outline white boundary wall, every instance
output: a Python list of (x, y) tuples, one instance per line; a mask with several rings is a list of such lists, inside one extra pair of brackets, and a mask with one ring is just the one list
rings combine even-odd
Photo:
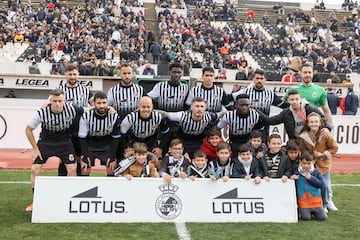
[(268, 182), (264, 181), (257, 185), (252, 181), (248, 181), (241, 179), (231, 179), (225, 183), (220, 180), (214, 182), (209, 179), (198, 179), (194, 181), (188, 180), (176, 179), (169, 185), (164, 183), (163, 179), (147, 178), (134, 178), (130, 181), (124, 178), (88, 177), (37, 177), (33, 204), (32, 223), (77, 222), (298, 222), (295, 188), (293, 179), (283, 184), (280, 179), (274, 179)]
[[(14, 99), (0, 99), (0, 148), (21, 149), (29, 148), (31, 147), (27, 140), (25, 133), (25, 128), (26, 126), (34, 115), (37, 109), (43, 104), (44, 100)], [(360, 120), (359, 116), (348, 116), (337, 115), (333, 116), (334, 126), (333, 134), (339, 145), (339, 154), (360, 154), (360, 150), (358, 146), (360, 142)], [(286, 134), (283, 129), (283, 125), (270, 126), (270, 133), (278, 133), (283, 137), (284, 143), (287, 141)], [(35, 135), (38, 136), (40, 128), (35, 129)]]

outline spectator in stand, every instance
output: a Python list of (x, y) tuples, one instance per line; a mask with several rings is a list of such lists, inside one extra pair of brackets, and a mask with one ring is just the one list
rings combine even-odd
[(273, 6), (273, 12), (276, 13), (280, 14), (284, 14), (284, 8), (282, 4), (280, 3), (279, 3)]
[(192, 68), (202, 68), (201, 62), (197, 59), (199, 58), (195, 56), (193, 61), (192, 62)]
[(29, 70), (29, 74), (41, 74), (39, 67), (34, 59), (29, 67), (28, 72)]
[(351, 74), (346, 74), (346, 78), (342, 81), (342, 84), (353, 84), (351, 80)]
[(153, 42), (153, 43), (150, 48), (149, 51), (152, 55), (153, 59), (153, 63), (156, 64), (158, 63), (160, 54), (161, 54), (161, 49), (160, 45), (156, 42)]
[(218, 70), (218, 74), (215, 79), (220, 80), (227, 80), (226, 71), (226, 70), (227, 69), (223, 68)]
[(335, 71), (331, 71), (330, 74), (330, 78), (332, 83), (341, 83), (341, 79), (340, 78), (336, 73)]
[(235, 80), (248, 80), (246, 73), (244, 68), (240, 67), (239, 66), (238, 71), (235, 76)]
[(332, 90), (334, 89), (330, 87), (328, 88), (327, 89), (327, 98), (330, 110), (333, 115), (336, 115), (337, 113), (337, 109), (340, 105), (340, 99), (337, 94)]
[(255, 21), (256, 15), (254, 11), (250, 9), (246, 12), (246, 22), (249, 23), (253, 23)]
[(156, 74), (155, 75), (155, 70), (152, 68), (150, 63), (148, 63), (144, 66), (146, 67), (143, 69), (142, 75), (148, 75), (155, 76)]
[(354, 93), (353, 88), (354, 87), (348, 87), (348, 91), (347, 95), (345, 99), (345, 115), (356, 115), (357, 113), (357, 108), (359, 107), (359, 103), (358, 96)]
[(288, 82), (286, 83), (293, 82), (297, 82), (296, 75), (295, 77), (295, 72), (293, 70), (289, 69), (285, 75), (283, 76), (281, 81), (284, 82)]

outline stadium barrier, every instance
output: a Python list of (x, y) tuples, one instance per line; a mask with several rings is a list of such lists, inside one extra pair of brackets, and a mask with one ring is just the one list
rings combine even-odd
[(37, 177), (34, 196), (32, 218), (32, 223), (83, 222), (288, 222), (292, 223), (298, 221), (295, 189), (293, 180), (288, 180), (285, 184), (279, 179), (273, 179), (269, 182), (263, 181), (257, 185), (252, 181), (247, 181), (243, 179), (230, 179), (227, 183), (221, 180), (215, 181), (208, 179), (197, 179), (193, 182), (189, 179), (173, 179), (172, 184), (166, 184), (162, 179), (150, 178), (134, 178), (130, 181), (124, 178), (92, 177)]
[[(44, 100), (34, 99), (18, 99), (0, 98), (0, 148), (7, 149), (24, 149), (31, 148), (30, 144), (29, 144), (25, 135), (24, 129), (34, 115), (36, 111), (44, 102)], [(360, 154), (359, 148), (357, 147), (360, 141), (360, 120), (358, 116), (353, 116), (333, 115), (333, 121), (334, 125), (332, 133), (339, 145), (339, 154)], [(282, 124), (270, 127), (270, 133), (277, 133), (281, 135), (284, 143), (287, 141), (287, 136)], [(271, 112), (277, 113), (282, 110), (273, 107)], [(35, 136), (38, 136), (40, 128), (37, 128), (34, 132)]]

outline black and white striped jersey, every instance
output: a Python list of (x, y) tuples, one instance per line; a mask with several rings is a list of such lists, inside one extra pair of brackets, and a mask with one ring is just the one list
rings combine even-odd
[(180, 82), (179, 85), (173, 85), (168, 82), (160, 82), (155, 84), (153, 88), (147, 95), (157, 103), (157, 109), (163, 110), (169, 112), (173, 112), (180, 111), (184, 110), (186, 97), (187, 97), (189, 89), (188, 85)]
[(225, 113), (222, 118), (218, 121), (217, 127), (221, 129), (227, 126), (229, 126), (229, 137), (231, 141), (237, 141), (241, 138), (247, 137), (253, 129), (257, 129), (261, 126), (262, 122), (259, 113), (255, 110), (250, 108), (248, 116), (240, 116), (237, 114), (237, 110), (230, 111)]
[(168, 114), (168, 119), (171, 121), (177, 122), (180, 128), (179, 137), (183, 139), (183, 138), (192, 139), (197, 139), (201, 138), (201, 139), (205, 136), (205, 132), (210, 128), (214, 126), (216, 126), (216, 122), (219, 116), (215, 113), (206, 111), (205, 112), (201, 120), (196, 121), (192, 119), (192, 115), (191, 111), (179, 111), (181, 112), (169, 113)]
[(57, 142), (57, 141), (69, 138), (73, 133), (83, 112), (82, 108), (77, 107), (71, 103), (65, 103), (64, 106), (63, 111), (59, 113), (53, 113), (51, 110), (51, 103), (47, 107), (38, 109), (34, 116), (28, 125), (29, 128), (33, 130), (37, 128), (37, 126), (41, 124), (41, 130), (39, 140), (44, 140)]
[(189, 94), (186, 100), (186, 106), (190, 106), (194, 97), (199, 97), (203, 98), (206, 102), (207, 106), (206, 110), (210, 112), (219, 112), (223, 109), (222, 108), (223, 105), (226, 109), (231, 110), (232, 109), (232, 105), (228, 98), (228, 97), (223, 88), (221, 88), (215, 85), (214, 84), (212, 88), (206, 88), (202, 85), (200, 86), (196, 86), (190, 89)]
[(110, 144), (111, 138), (120, 138), (121, 134), (120, 133), (120, 120), (117, 113), (111, 113), (107, 111), (106, 115), (102, 116), (97, 115), (95, 109), (91, 109), (90, 111), (83, 113), (83, 114), (80, 120), (78, 136), (81, 138), (87, 138), (89, 144), (96, 146), (96, 144)]
[(60, 84), (59, 89), (63, 90), (65, 98), (67, 102), (71, 102), (76, 105), (82, 107), (86, 108), (87, 107), (91, 104), (92, 98), (92, 94), (89, 88), (79, 84), (75, 87), (69, 87), (65, 84)]
[(129, 136), (131, 141), (136, 142), (134, 141), (144, 142), (148, 138), (153, 138), (157, 141), (161, 139), (161, 134), (165, 134), (169, 132), (169, 128), (166, 119), (158, 112), (152, 111), (149, 119), (144, 119), (140, 117), (140, 113), (138, 110), (126, 115), (126, 116), (121, 123), (121, 134)]
[(255, 89), (253, 84), (250, 84), (249, 86), (234, 93), (232, 93), (232, 98), (233, 96), (234, 101), (236, 101), (236, 97), (241, 94), (246, 94), (249, 96), (250, 104), (250, 108), (256, 109), (262, 112), (267, 115), (271, 114), (270, 113), (270, 109), (271, 105), (283, 108), (287, 107), (288, 105), (275, 94), (273, 90), (265, 88), (261, 90), (259, 90)]
[(121, 120), (128, 114), (136, 110), (138, 106), (138, 104), (141, 98), (144, 94), (144, 90), (143, 87), (137, 84), (133, 84), (129, 86), (123, 86), (119, 84), (117, 84), (117, 85), (109, 89), (108, 94), (107, 92), (108, 102), (109, 106), (112, 106), (117, 112)]

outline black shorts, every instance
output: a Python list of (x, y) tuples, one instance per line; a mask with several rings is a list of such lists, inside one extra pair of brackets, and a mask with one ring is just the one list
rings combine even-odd
[(78, 137), (71, 137), (71, 140), (74, 147), (75, 154), (76, 156), (80, 156), (81, 154), (81, 147)]
[(33, 164), (43, 164), (51, 157), (59, 157), (64, 164), (74, 164), (76, 163), (75, 158), (74, 148), (72, 143), (70, 139), (68, 140), (64, 140), (57, 142), (51, 142), (44, 140), (39, 140), (37, 144), (39, 149), (42, 156), (43, 161), (38, 157), (34, 160)]
[(100, 160), (101, 164), (102, 165), (106, 165), (106, 163), (109, 157), (111, 149), (110, 150), (110, 146), (98, 147), (93, 147), (89, 146), (88, 149), (88, 157), (90, 158), (91, 166), (95, 166), (95, 160), (98, 159)]

